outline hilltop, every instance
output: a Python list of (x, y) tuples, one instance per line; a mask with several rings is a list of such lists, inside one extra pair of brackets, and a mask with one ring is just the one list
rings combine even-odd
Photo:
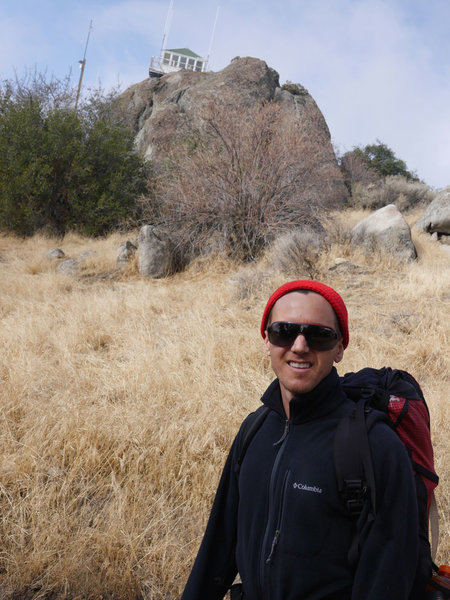
[(166, 156), (188, 134), (202, 129), (206, 111), (209, 107), (224, 104), (237, 120), (247, 109), (270, 102), (283, 106), (290, 122), (298, 128), (298, 145), (302, 145), (305, 161), (311, 164), (308, 184), (312, 186), (310, 197), (326, 197), (328, 204), (342, 205), (349, 196), (332, 147), (328, 126), (316, 102), (303, 86), (296, 84), (280, 85), (278, 73), (261, 60), (249, 57), (237, 57), (223, 70), (216, 72), (197, 72), (184, 70), (167, 74), (159, 79), (148, 79), (130, 87), (119, 97), (117, 109), (125, 121), (136, 132), (136, 146), (142, 156), (157, 162)]

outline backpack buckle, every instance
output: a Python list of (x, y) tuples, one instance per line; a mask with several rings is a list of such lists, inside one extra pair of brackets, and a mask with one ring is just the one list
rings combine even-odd
[(362, 480), (356, 480), (344, 480), (344, 487), (343, 492), (346, 502), (347, 512), (352, 516), (358, 516), (361, 514), (367, 495), (367, 488)]

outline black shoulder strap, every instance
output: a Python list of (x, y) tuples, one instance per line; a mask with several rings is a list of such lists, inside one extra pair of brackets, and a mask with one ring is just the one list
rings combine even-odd
[(241, 442), (238, 449), (237, 472), (239, 472), (241, 466), (247, 450), (250, 443), (268, 415), (270, 409), (266, 406), (260, 406), (256, 411), (250, 414), (244, 425), (244, 429), (240, 438)]
[(361, 513), (366, 497), (370, 494), (371, 510), (375, 515), (376, 505), (375, 480), (369, 443), (366, 417), (371, 411), (364, 401), (359, 401), (350, 413), (342, 418), (337, 428), (334, 440), (334, 459), (338, 488), (346, 503), (347, 509), (350, 515), (357, 516)]
[(384, 413), (371, 409), (365, 400), (360, 400), (350, 413), (342, 418), (337, 428), (334, 441), (334, 460), (338, 489), (345, 503), (347, 511), (352, 518), (357, 522), (355, 534), (348, 555), (349, 561), (352, 566), (356, 565), (358, 560), (361, 535), (364, 525), (374, 519), (376, 514), (376, 485), (368, 433), (375, 423), (379, 421), (386, 421)]

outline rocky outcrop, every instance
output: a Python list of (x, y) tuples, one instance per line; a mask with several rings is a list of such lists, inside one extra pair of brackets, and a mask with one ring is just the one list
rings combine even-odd
[(408, 261), (414, 260), (417, 256), (416, 250), (411, 238), (411, 233), (409, 225), (395, 205), (391, 204), (376, 211), (358, 223), (352, 230), (351, 234), (353, 242), (362, 244), (370, 250), (377, 248), (394, 255), (401, 259)]
[(257, 103), (272, 101), (282, 103), (292, 115), (292, 120), (301, 125), (302, 138), (309, 140), (308, 150), (315, 163), (315, 192), (318, 197), (324, 196), (336, 205), (342, 204), (348, 195), (332, 146), (329, 131), (323, 115), (306, 89), (299, 86), (288, 86), (292, 91), (280, 88), (279, 75), (262, 60), (248, 57), (234, 59), (226, 68), (216, 73), (183, 71), (167, 74), (159, 79), (149, 79), (128, 88), (117, 101), (117, 108), (126, 123), (136, 131), (136, 146), (142, 157), (157, 161), (176, 145), (178, 139), (189, 132), (202, 127), (201, 109), (216, 102), (226, 103), (237, 115), (240, 107), (250, 107)]
[(427, 232), (433, 235), (439, 239), (443, 238), (446, 239), (450, 234), (450, 188), (447, 189), (439, 193), (433, 201), (427, 208), (414, 227), (416, 230)]

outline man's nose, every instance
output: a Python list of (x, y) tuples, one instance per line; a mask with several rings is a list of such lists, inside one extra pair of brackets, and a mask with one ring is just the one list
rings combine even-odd
[(299, 334), (294, 341), (291, 347), (292, 352), (293, 351), (300, 352), (305, 352), (309, 350), (309, 347), (306, 338), (303, 334)]

